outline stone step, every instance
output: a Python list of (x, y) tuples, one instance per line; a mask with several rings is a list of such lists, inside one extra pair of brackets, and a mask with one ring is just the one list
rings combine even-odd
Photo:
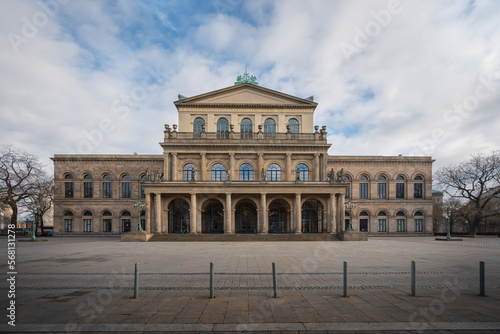
[(155, 233), (153, 237), (149, 240), (150, 242), (185, 241), (199, 241), (203, 242), (208, 241), (264, 241), (340, 241), (339, 237), (335, 234), (323, 233), (325, 234), (167, 234)]

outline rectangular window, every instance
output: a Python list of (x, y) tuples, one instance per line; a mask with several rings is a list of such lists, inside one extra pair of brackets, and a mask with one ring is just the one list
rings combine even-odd
[(140, 198), (145, 198), (145, 190), (144, 185), (141, 185), (141, 186), (140, 190), (141, 188)]
[(131, 198), (131, 192), (132, 194), (131, 187), (131, 183), (129, 182), (125, 182), (123, 183), (122, 184), (122, 198)]
[(93, 196), (93, 182), (84, 182), (84, 198), (92, 198)]
[(405, 232), (405, 219), (398, 219), (396, 220), (397, 224), (397, 232)]
[(423, 198), (422, 183), (415, 183), (414, 186), (414, 198)]
[(378, 232), (386, 232), (387, 230), (386, 231), (387, 226), (386, 219), (378, 219)]
[(103, 182), (103, 198), (112, 198), (112, 182)]
[(423, 232), (423, 219), (415, 219), (415, 232)]
[(346, 186), (346, 191), (345, 198), (350, 198), (350, 186)]
[(401, 199), (405, 198), (404, 193), (404, 183), (397, 183), (396, 186), (396, 198)]
[(112, 220), (110, 219), (103, 219), (103, 227), (102, 231), (105, 232), (111, 232), (112, 230)]
[(122, 232), (130, 232), (131, 230), (131, 220), (129, 219), (122, 219)]
[(362, 199), (368, 199), (368, 183), (360, 183), (359, 186), (359, 198)]
[(379, 183), (378, 186), (378, 198), (381, 199), (385, 199), (386, 197), (386, 183)]
[(92, 219), (85, 219), (83, 220), (84, 224), (84, 232), (92, 232)]
[(73, 232), (73, 219), (64, 219), (65, 232)]
[(146, 229), (146, 219), (142, 218), (140, 220), (142, 229), (145, 231)]
[(65, 185), (65, 198), (73, 198), (73, 182), (66, 182)]

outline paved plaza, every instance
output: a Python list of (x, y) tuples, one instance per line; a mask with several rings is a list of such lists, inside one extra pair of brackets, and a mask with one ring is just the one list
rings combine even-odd
[[(291, 333), (312, 332), (316, 333), (339, 332), (422, 332), (491, 333), (500, 331), (500, 238), (467, 238), (455, 242), (437, 241), (432, 238), (372, 238), (365, 242), (173, 242), (121, 243), (118, 238), (69, 238), (53, 237), (44, 242), (18, 242), (16, 250), (16, 327), (9, 326), (6, 319), (0, 326), (1, 332), (149, 332), (278, 332)], [(485, 296), (479, 296), (479, 261), (484, 261), (486, 267)], [(411, 296), (410, 263), (416, 261), (416, 296)], [(8, 285), (3, 283), (0, 300), (4, 313), (12, 297), (8, 298)], [(209, 263), (214, 262), (214, 298), (209, 298)], [(134, 299), (134, 264), (139, 263), (139, 297)], [(7, 240), (3, 237), (0, 241), (4, 252), (1, 270), (7, 274)], [(278, 298), (273, 298), (272, 262), (276, 262)], [(343, 270), (344, 260), (347, 264), (348, 298), (343, 297)]]

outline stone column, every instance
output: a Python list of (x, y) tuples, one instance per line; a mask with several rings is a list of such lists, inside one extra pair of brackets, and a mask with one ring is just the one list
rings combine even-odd
[(329, 228), (328, 232), (332, 234), (337, 232), (336, 223), (336, 214), (337, 210), (336, 209), (336, 197), (334, 193), (330, 194), (330, 202), (329, 200), (330, 206), (329, 224)]
[(225, 221), (224, 232), (227, 234), (232, 234), (234, 233), (233, 229), (233, 225), (232, 208), (231, 193), (226, 193), (226, 197), (225, 210), (224, 214), (225, 216)]
[[(339, 230), (337, 231), (341, 232), (345, 230), (345, 195), (343, 194), (339, 194), (338, 206), (339, 218)], [(350, 217), (351, 221), (352, 223), (352, 217)]]
[(146, 232), (151, 233), (151, 215), (152, 211), (151, 202), (151, 194), (147, 193), (146, 196), (145, 201), (146, 199), (146, 224), (145, 228)]
[(161, 195), (162, 194), (159, 193), (155, 194), (155, 232), (159, 233), (160, 231), (161, 233), (161, 226), (162, 210)]
[(266, 194), (262, 192), (261, 197), (261, 204), (260, 202), (261, 210), (261, 225), (259, 228), (259, 232), (262, 233), (268, 233), (268, 228), (269, 230), (268, 223), (268, 214), (267, 205)]
[(177, 168), (178, 170), (177, 163), (178, 165), (177, 157), (177, 153), (175, 152), (173, 153), (172, 154), (172, 181), (177, 181)]
[(199, 234), (203, 233), (202, 232), (202, 211), (201, 209), (197, 209), (197, 214), (196, 212), (197, 217), (196, 232)]
[[(257, 174), (258, 181), (259, 180), (263, 181), (261, 175), (262, 168), (264, 168), (264, 166), (263, 153), (258, 153), (258, 170), (256, 174)], [(255, 178), (255, 173), (254, 176)]]
[(294, 181), (294, 174), (292, 168), (292, 153), (286, 153), (286, 177), (285, 181)]
[(228, 175), (230, 176), (230, 180), (233, 181), (235, 179), (234, 174), (235, 157), (235, 153), (229, 153), (229, 166)]
[(319, 180), (320, 182), (320, 166), (319, 155), (320, 154), (316, 153), (314, 155), (314, 172), (315, 176), (314, 177), (314, 181), (318, 182)]
[(302, 233), (301, 210), (301, 195), (299, 192), (297, 195), (296, 193), (295, 208), (295, 221), (294, 232), (298, 234)]
[(206, 165), (206, 153), (200, 153), (201, 157), (200, 162), (200, 166), (198, 176), (198, 180), (200, 181), (204, 181), (205, 179), (206, 169), (205, 171)]
[(327, 171), (327, 167), (328, 155), (329, 154), (326, 153), (322, 154), (322, 158), (321, 165), (322, 165), (320, 170), (321, 170), (320, 176), (320, 180), (326, 180)]
[(196, 193), (191, 193), (191, 198), (190, 217), (190, 234), (196, 234), (197, 232), (196, 228), (197, 224), (196, 217), (197, 219), (197, 205), (196, 200), (197, 202)]

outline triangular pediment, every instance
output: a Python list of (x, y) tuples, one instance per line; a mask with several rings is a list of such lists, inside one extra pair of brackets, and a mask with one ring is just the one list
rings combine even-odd
[(175, 102), (176, 106), (187, 105), (271, 105), (302, 106), (309, 106), (314, 107), (318, 104), (309, 100), (303, 99), (262, 87), (250, 84), (241, 84), (206, 93), (192, 97), (184, 98)]

